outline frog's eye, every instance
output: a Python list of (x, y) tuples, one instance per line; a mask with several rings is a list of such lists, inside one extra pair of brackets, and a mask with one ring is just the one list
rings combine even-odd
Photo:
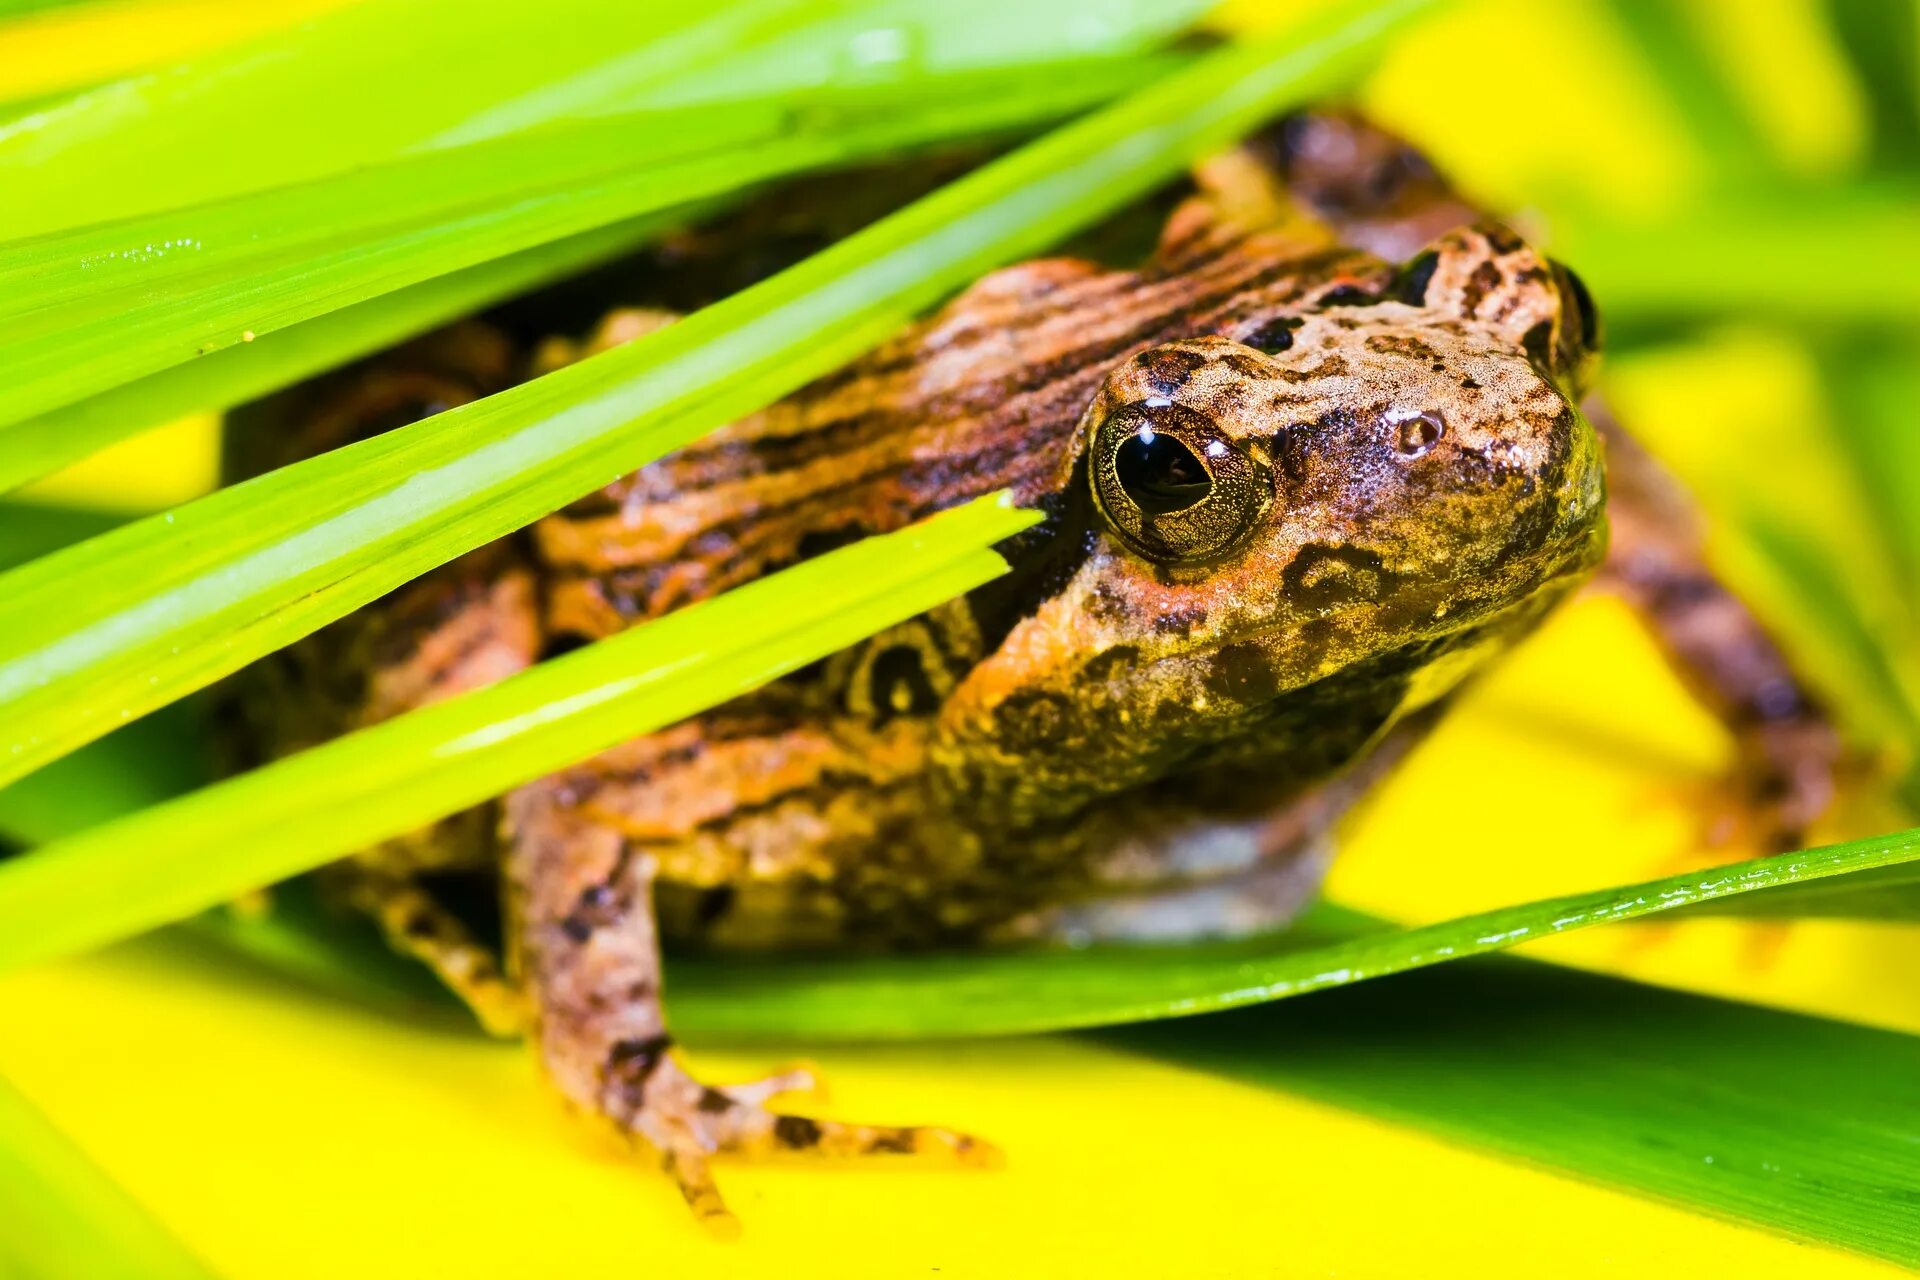
[(1231, 550), (1252, 530), (1273, 492), (1263, 466), (1226, 440), (1210, 420), (1194, 410), (1155, 399), (1121, 407), (1099, 424), (1094, 440), (1091, 475), (1096, 501), (1112, 527), (1131, 548), (1148, 558), (1163, 563), (1212, 559)]

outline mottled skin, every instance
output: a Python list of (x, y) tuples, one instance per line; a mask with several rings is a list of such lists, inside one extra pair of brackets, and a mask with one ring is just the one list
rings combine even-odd
[[(256, 739), (275, 752), (498, 677), (560, 646), (614, 633), (841, 543), (1005, 487), (1048, 518), (1007, 546), (1010, 576), (746, 698), (513, 792), (501, 806), (371, 850), (343, 874), (350, 893), (505, 1031), (524, 1021), (562, 1094), (655, 1150), (703, 1217), (724, 1218), (705, 1160), (715, 1150), (986, 1151), (946, 1130), (869, 1128), (780, 1116), (763, 1104), (797, 1076), (724, 1091), (700, 1086), (675, 1063), (661, 1012), (657, 931), (714, 947), (927, 946), (1009, 938), (1188, 935), (1277, 925), (1317, 883), (1328, 825), (1426, 726), (1460, 682), (1512, 644), (1601, 563), (1605, 542), (1600, 448), (1577, 404), (1598, 343), (1591, 303), (1567, 272), (1464, 208), (1405, 148), (1340, 116), (1309, 117), (1204, 165), (1148, 263), (1130, 271), (1061, 258), (1000, 270), (865, 359), (502, 542), (449, 565), (265, 668), (271, 695), (251, 702)], [(309, 450), (386, 423), (395, 403), (454, 403), (670, 322), (663, 312), (625, 311), (582, 343), (555, 340), (517, 358), (499, 333), (468, 323), (254, 414)], [(506, 887), (510, 981), (413, 880), (415, 870), (497, 863)], [(1823, 778), (1831, 747), (1791, 766)]]

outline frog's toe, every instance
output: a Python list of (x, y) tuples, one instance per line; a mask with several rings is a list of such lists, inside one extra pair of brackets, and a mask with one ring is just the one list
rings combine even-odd
[(996, 1166), (1002, 1158), (992, 1143), (943, 1127), (867, 1125), (803, 1116), (769, 1108), (769, 1101), (784, 1094), (803, 1092), (819, 1094), (816, 1071), (805, 1065), (791, 1066), (758, 1081), (723, 1087), (703, 1086), (670, 1058), (664, 1058), (647, 1078), (639, 1109), (626, 1122), (630, 1132), (652, 1146), (696, 1217), (714, 1233), (729, 1236), (739, 1231), (710, 1170), (709, 1157), (720, 1154), (765, 1158), (793, 1155), (840, 1157), (899, 1155), (932, 1157), (972, 1166)]

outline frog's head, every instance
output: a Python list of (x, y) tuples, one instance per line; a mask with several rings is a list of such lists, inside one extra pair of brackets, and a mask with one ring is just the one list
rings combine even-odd
[(1488, 651), (1512, 637), (1596, 561), (1603, 537), (1601, 473), (1593, 431), (1574, 406), (1594, 348), (1592, 307), (1573, 278), (1498, 227), (1454, 231), (1408, 262), (1384, 294), (1332, 280), (1304, 300), (1238, 321), (1227, 332), (1153, 346), (1110, 372), (1082, 418), (1078, 438), (1095, 519), (1090, 552), (1066, 586), (1020, 623), (948, 706), (947, 738), (991, 749), (1010, 771), (1027, 770), (1040, 790), (1114, 790), (1235, 760), (1256, 761), (1279, 724), (1300, 724), (1306, 703), (1365, 719), (1364, 734), (1444, 691)]

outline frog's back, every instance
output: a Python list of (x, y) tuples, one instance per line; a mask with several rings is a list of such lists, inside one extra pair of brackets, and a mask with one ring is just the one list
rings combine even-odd
[[(1277, 896), (1258, 924), (1291, 910), (1312, 880), (1297, 868), (1321, 826), (1297, 816), (1399, 723), (1524, 629), (1591, 562), (1598, 540), (1597, 470), (1567, 397), (1584, 342), (1546, 265), (1502, 231), (1463, 232), (1405, 267), (1348, 243), (1276, 184), (1262, 147), (1312, 160), (1314, 135), (1296, 133), (1213, 160), (1143, 266), (1051, 258), (994, 272), (926, 321), (842, 370), (405, 589), (283, 658), (275, 710), (254, 734), (275, 748), (463, 690), (568, 646), (614, 633), (826, 550), (1003, 488), (1047, 513), (1045, 523), (1008, 545), (1008, 577), (757, 694), (522, 790), (505, 809), (511, 877), (533, 895), (608, 856), (649, 858), (665, 884), (664, 924), (722, 945), (941, 939), (1055, 928), (1059, 904), (1252, 875), (1246, 897)], [(667, 321), (659, 312), (625, 311), (584, 342), (512, 345), (471, 324), (284, 400), (320, 448), (409, 400), (452, 404)], [(482, 813), (388, 845), (371, 856), (388, 865), (470, 866), (494, 857), (495, 819)], [(1126, 461), (1159, 431), (1151, 463), (1201, 467), (1205, 497), (1166, 511), (1136, 506)]]

